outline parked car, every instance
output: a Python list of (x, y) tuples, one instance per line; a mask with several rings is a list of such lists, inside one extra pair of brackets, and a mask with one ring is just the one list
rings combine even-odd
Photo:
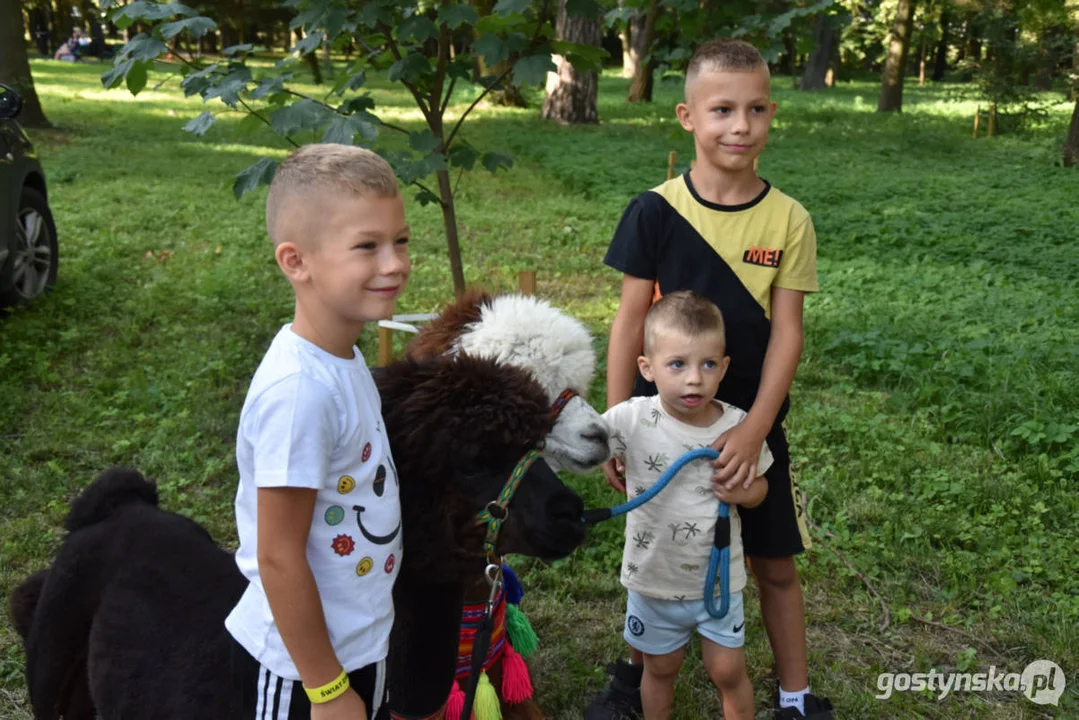
[(58, 263), (58, 246), (55, 226), (49, 206), (44, 172), (32, 144), (15, 119), (21, 110), (22, 100), (15, 90), (0, 84), (0, 305), (8, 305), (30, 301), (44, 293), (55, 283)]

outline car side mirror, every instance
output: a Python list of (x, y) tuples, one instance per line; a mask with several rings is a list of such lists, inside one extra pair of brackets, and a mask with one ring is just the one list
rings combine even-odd
[(5, 85), (0, 85), (0, 119), (12, 119), (18, 116), (22, 107), (22, 100), (19, 94), (11, 88)]

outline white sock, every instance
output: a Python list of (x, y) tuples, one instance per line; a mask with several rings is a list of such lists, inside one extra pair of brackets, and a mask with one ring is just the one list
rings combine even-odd
[(803, 716), (805, 715), (805, 696), (810, 693), (808, 687), (800, 691), (794, 692), (787, 692), (780, 685), (779, 690), (779, 700), (781, 708), (796, 707)]

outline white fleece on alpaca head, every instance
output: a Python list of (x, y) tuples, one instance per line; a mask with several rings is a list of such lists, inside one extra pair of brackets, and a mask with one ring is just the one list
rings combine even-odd
[(595, 355), (590, 334), (581, 322), (567, 315), (543, 300), (524, 295), (506, 295), (493, 298), (491, 304), (482, 306), (480, 321), (466, 326), (454, 349), (470, 355), (493, 359), (499, 362), (530, 370), (553, 402), (562, 391), (569, 388), (585, 396), (595, 370)]

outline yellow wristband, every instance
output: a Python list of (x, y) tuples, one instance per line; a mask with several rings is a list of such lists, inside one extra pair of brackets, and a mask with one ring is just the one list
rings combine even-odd
[(320, 687), (312, 689), (305, 686), (303, 687), (311, 703), (316, 704), (320, 704), (328, 702), (336, 698), (345, 692), (350, 686), (348, 674), (342, 669), (340, 675), (333, 681)]

